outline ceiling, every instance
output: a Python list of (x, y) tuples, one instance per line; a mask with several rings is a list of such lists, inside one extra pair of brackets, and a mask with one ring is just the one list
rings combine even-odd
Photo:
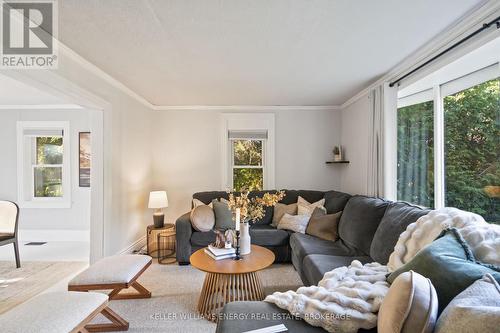
[(376, 1), (356, 0), (252, 0), (59, 0), (59, 39), (89, 61), (155, 105), (339, 105), (370, 84), (484, 0), (380, 0)]

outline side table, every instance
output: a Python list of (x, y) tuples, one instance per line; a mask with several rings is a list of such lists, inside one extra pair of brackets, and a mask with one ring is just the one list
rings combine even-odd
[(176, 256), (175, 258), (176, 248), (176, 237), (175, 228), (162, 232), (157, 235), (158, 253), (158, 264), (170, 264), (176, 262)]
[(149, 225), (147, 228), (147, 254), (154, 258), (158, 258), (158, 249), (159, 251), (158, 244), (158, 235), (164, 232), (173, 231), (174, 231), (175, 234), (175, 225), (173, 224), (166, 224), (161, 228), (155, 228), (154, 225)]

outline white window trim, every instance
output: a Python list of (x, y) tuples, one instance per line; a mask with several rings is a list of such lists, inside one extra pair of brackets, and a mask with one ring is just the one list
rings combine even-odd
[(228, 136), (230, 131), (242, 131), (263, 130), (267, 130), (267, 138), (264, 142), (263, 147), (263, 157), (264, 189), (275, 189), (275, 113), (221, 113), (221, 132), (220, 145), (222, 154), (221, 187), (222, 190), (232, 190), (232, 171), (233, 157), (232, 146)]
[[(17, 165), (18, 203), (21, 208), (71, 208), (71, 182), (70, 167), (71, 163), (70, 159), (71, 155), (70, 128), (69, 122), (65, 121), (17, 121)], [(63, 160), (62, 169), (63, 197), (57, 198), (34, 198), (33, 193), (25, 193), (26, 182), (30, 182), (30, 189), (33, 183), (33, 171), (30, 179), (26, 179), (25, 172), (26, 165), (24, 147), (24, 129), (63, 129)], [(30, 200), (25, 199), (29, 196)]]

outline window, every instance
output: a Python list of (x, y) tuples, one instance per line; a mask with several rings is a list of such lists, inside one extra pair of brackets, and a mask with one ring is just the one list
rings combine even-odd
[[(500, 65), (497, 63), (453, 80), (444, 81), (441, 74), (441, 82), (435, 82), (431, 89), (403, 97), (398, 100), (398, 199), (434, 208), (450, 206), (480, 214), (489, 222), (500, 223), (500, 147)], [(423, 86), (417, 82), (416, 86)]]
[(69, 207), (70, 203), (69, 152), (69, 140), (68, 135), (69, 127), (66, 122), (18, 122), (18, 171), (18, 195), (21, 206), (29, 208), (44, 208)]
[(445, 205), (459, 208), (480, 214), (488, 221), (500, 223), (500, 158), (499, 154), (500, 146), (500, 79), (493, 79), (444, 97), (444, 128), (445, 148), (444, 152), (445, 168)]
[(246, 113), (224, 114), (222, 116), (222, 155), (226, 162), (223, 164), (222, 185), (222, 189), (240, 191), (244, 189), (253, 190), (274, 189), (274, 114), (264, 113), (244, 114)]
[(433, 101), (428, 101), (402, 107), (398, 109), (397, 119), (398, 127), (397, 165), (398, 169), (397, 178), (397, 195), (399, 200), (410, 202), (420, 205), (430, 207), (434, 207), (434, 187), (433, 170), (434, 166), (433, 147)]
[(251, 138), (243, 139), (233, 138), (230, 139), (232, 155), (232, 188), (237, 191), (240, 191), (244, 189), (253, 190), (262, 190), (264, 185), (264, 156), (263, 152), (265, 139)]

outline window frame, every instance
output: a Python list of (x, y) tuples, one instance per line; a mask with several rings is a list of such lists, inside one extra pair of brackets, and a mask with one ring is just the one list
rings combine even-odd
[(259, 140), (263, 140), (262, 152), (263, 176), (263, 189), (275, 189), (275, 113), (221, 113), (221, 130), (220, 143), (222, 159), (221, 178), (221, 190), (233, 190), (233, 161), (234, 159), (231, 141), (235, 138), (229, 138), (229, 133), (233, 131), (252, 132), (267, 132), (267, 139), (257, 138)]
[[(231, 184), (231, 188), (234, 189), (234, 169), (262, 169), (263, 175), (263, 189), (267, 179), (266, 168), (266, 152), (265, 154), (266, 147), (266, 143), (267, 139), (257, 138), (253, 138), (249, 137), (247, 138), (229, 138), (228, 141), (229, 147), (231, 154), (231, 162), (228, 176), (229, 180), (229, 184)], [(262, 165), (235, 165), (234, 160), (234, 142), (239, 140), (258, 141), (262, 142), (262, 148), (261, 155)]]
[[(17, 160), (18, 166), (17, 170), (18, 196), (18, 203), (21, 208), (71, 208), (71, 172), (70, 168), (71, 158), (70, 126), (68, 121), (17, 121)], [(30, 157), (36, 150), (36, 141), (28, 144), (27, 137), (46, 137), (49, 135), (29, 136), (25, 134), (25, 130), (61, 130), (63, 142), (63, 160), (62, 164), (53, 164), (47, 165), (33, 164)], [(40, 166), (47, 167), (61, 167), (63, 194), (61, 197), (35, 197), (35, 178), (34, 174), (35, 168)]]
[(433, 82), (431, 87), (427, 87), (420, 91), (409, 95), (398, 97), (397, 108), (416, 104), (430, 100), (429, 91), (432, 91), (434, 127), (434, 209), (439, 209), (445, 207), (446, 194), (445, 177), (446, 173), (445, 164), (445, 134), (444, 103), (445, 97), (488, 81), (492, 79), (500, 78), (500, 58), (499, 61), (479, 69), (451, 79), (438, 81)]

